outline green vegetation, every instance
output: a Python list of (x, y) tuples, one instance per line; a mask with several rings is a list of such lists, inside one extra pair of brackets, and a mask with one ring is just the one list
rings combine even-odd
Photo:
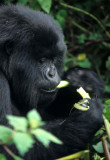
[[(12, 152), (7, 146), (13, 143), (15, 144), (18, 151), (21, 156), (22, 156), (31, 148), (32, 148), (35, 141), (34, 137), (39, 141), (47, 148), (50, 142), (50, 141), (58, 144), (62, 144), (62, 142), (56, 137), (50, 133), (45, 130), (41, 128), (40, 127), (45, 124), (42, 120), (39, 114), (36, 110), (33, 109), (32, 111), (28, 112), (27, 117), (28, 118), (23, 117), (11, 116), (7, 116), (9, 123), (13, 128), (14, 129), (11, 129), (7, 127), (0, 125), (0, 144), (9, 155), (15, 160), (23, 160), (23, 159), (17, 156), (13, 153)], [(5, 155), (0, 154), (0, 160), (6, 160)]]

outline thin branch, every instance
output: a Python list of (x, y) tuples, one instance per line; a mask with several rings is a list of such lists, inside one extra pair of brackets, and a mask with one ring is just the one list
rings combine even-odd
[(72, 19), (72, 24), (84, 32), (91, 34), (91, 32), (90, 32), (86, 29), (74, 21)]
[(62, 6), (72, 9), (78, 12), (80, 12), (89, 16), (95, 20), (100, 26), (102, 29), (102, 31), (103, 29), (105, 33), (108, 38), (110, 38), (110, 33), (106, 30), (105, 26), (101, 23), (99, 19), (92, 14), (79, 8), (77, 8), (73, 6), (68, 5), (64, 3), (60, 3)]
[(101, 139), (103, 146), (105, 156), (106, 160), (110, 160), (110, 154), (108, 148), (106, 139), (103, 137)]

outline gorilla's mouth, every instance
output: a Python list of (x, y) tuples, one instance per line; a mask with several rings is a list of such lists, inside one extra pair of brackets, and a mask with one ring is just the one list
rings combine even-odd
[(43, 92), (48, 93), (55, 93), (57, 89), (56, 88), (52, 89), (45, 89), (41, 88), (40, 90)]

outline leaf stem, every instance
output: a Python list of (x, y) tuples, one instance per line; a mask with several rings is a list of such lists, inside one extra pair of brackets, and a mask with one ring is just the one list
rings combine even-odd
[(3, 145), (3, 147), (6, 152), (13, 157), (14, 155), (12, 151), (5, 145)]

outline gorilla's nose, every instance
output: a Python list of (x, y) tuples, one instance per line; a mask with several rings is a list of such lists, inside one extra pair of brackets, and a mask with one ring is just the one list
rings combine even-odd
[(57, 72), (57, 70), (55, 66), (53, 64), (52, 66), (48, 68), (46, 74), (46, 78), (53, 86), (57, 86), (59, 83), (61, 79), (60, 78)]
[(50, 78), (54, 78), (56, 74), (56, 70), (55, 66), (51, 66), (48, 71), (48, 75)]

